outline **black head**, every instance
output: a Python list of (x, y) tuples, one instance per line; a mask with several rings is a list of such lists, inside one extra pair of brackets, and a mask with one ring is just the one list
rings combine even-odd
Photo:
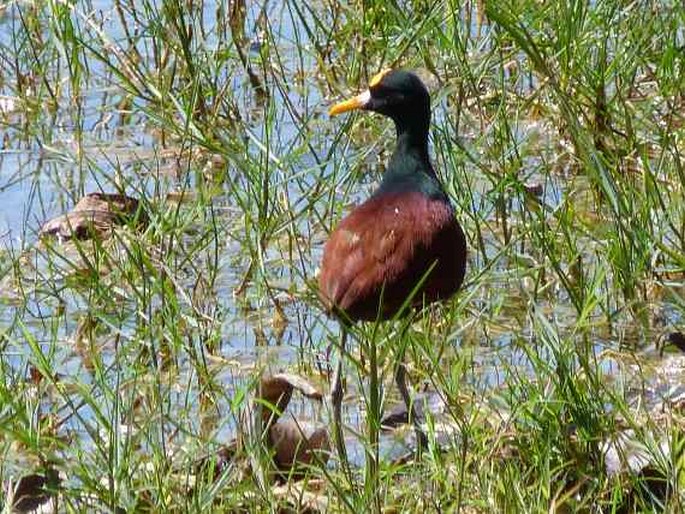
[(328, 111), (331, 116), (355, 109), (361, 109), (374, 111), (392, 118), (398, 126), (398, 130), (414, 127), (427, 130), (430, 120), (430, 96), (422, 81), (413, 73), (402, 70), (392, 70), (388, 69), (380, 72), (372, 78), (366, 91), (349, 100), (336, 104)]

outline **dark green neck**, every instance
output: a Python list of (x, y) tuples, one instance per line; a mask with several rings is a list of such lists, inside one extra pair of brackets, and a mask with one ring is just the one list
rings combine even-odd
[(379, 188), (376, 192), (377, 195), (394, 192), (420, 192), (432, 197), (447, 198), (436, 176), (428, 155), (428, 123), (423, 124), (415, 123), (404, 125), (396, 120), (397, 136), (396, 147)]
[(428, 152), (428, 131), (417, 133), (414, 131), (406, 131), (400, 132), (398, 129), (396, 147), (391, 158), (390, 167), (393, 168), (393, 161), (397, 161), (400, 166), (402, 161), (408, 158), (416, 161), (425, 167), (431, 168)]

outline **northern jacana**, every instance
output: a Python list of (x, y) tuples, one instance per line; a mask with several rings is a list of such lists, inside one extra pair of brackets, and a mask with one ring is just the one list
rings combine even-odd
[[(466, 238), (455, 216), (455, 211), (437, 176), (429, 158), (428, 139), (431, 112), (429, 93), (420, 79), (413, 73), (401, 70), (384, 70), (373, 77), (367, 90), (355, 97), (335, 105), (328, 111), (331, 116), (356, 109), (378, 112), (394, 120), (397, 137), (396, 147), (378, 188), (369, 199), (352, 210), (332, 232), (325, 246), (319, 279), (320, 295), (327, 310), (342, 321), (341, 353), (331, 391), (338, 451), (344, 455), (341, 420), (342, 386), (342, 358), (349, 322), (387, 320), (434, 302), (448, 299), (458, 291), (464, 278), (466, 257)], [(413, 411), (405, 377), (406, 373), (401, 354), (394, 377), (410, 415)], [(423, 436), (416, 421), (417, 436)], [(400, 312), (408, 304), (411, 308)]]

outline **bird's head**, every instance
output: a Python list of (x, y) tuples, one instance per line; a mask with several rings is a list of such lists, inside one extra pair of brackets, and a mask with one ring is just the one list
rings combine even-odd
[(407, 71), (386, 69), (375, 75), (371, 80), (367, 90), (348, 100), (339, 103), (330, 108), (329, 113), (332, 116), (355, 109), (360, 109), (374, 111), (389, 117), (394, 120), (399, 130), (413, 126), (421, 126), (427, 130), (430, 119), (430, 97), (428, 91), (420, 79), (413, 73)]

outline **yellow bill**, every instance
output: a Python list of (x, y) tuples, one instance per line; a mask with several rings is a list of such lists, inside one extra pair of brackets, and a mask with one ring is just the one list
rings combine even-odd
[(362, 93), (352, 98), (334, 105), (329, 110), (329, 115), (333, 116), (349, 111), (362, 108), (368, 104), (371, 98), (371, 94), (369, 90), (367, 90)]

